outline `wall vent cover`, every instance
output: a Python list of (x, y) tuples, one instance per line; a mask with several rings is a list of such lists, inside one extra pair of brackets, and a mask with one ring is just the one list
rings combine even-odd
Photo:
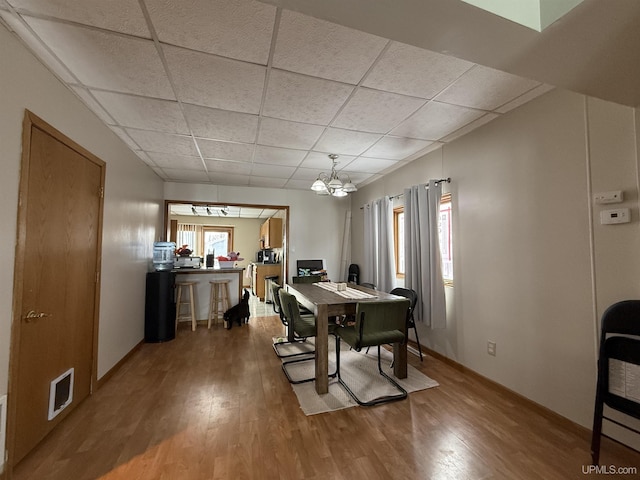
[(74, 368), (70, 368), (70, 369), (52, 381), (50, 387), (49, 409), (48, 414), (48, 420), (52, 420), (73, 401)]

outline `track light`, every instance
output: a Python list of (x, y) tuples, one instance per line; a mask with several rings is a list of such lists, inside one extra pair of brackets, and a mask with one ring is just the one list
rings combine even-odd
[(195, 206), (192, 205), (191, 210), (194, 215), (198, 215), (197, 211), (195, 207)]
[(212, 215), (213, 213), (210, 209), (208, 205), (206, 208), (206, 211), (208, 215)]

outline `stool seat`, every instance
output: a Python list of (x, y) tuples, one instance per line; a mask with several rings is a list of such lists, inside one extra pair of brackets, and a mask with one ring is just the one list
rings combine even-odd
[[(195, 303), (194, 287), (199, 282), (191, 281), (176, 282), (176, 314), (175, 329), (177, 333), (178, 322), (182, 319), (191, 319), (192, 331), (195, 331), (197, 325)], [(183, 298), (188, 291), (188, 299)], [(184, 305), (186, 308), (187, 312), (182, 312)]]
[(210, 290), (210, 301), (208, 319), (208, 328), (211, 328), (212, 321), (222, 320), (224, 323), (224, 314), (230, 307), (230, 302), (229, 285), (232, 280), (213, 280), (209, 282), (211, 287)]

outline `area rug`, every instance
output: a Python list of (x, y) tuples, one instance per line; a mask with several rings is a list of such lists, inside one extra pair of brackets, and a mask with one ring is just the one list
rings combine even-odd
[[(341, 346), (341, 376), (359, 398), (365, 401), (384, 395), (394, 394), (398, 392), (390, 383), (379, 374), (377, 364), (377, 349), (373, 346), (367, 354), (365, 350), (358, 352), (349, 349), (348, 345), (343, 342)], [(316, 393), (314, 381), (295, 385), (291, 384), (301, 408), (306, 415), (311, 415), (358, 406), (336, 379), (329, 379), (329, 393), (321, 395)], [(437, 382), (423, 374), (408, 364), (408, 376), (404, 379), (395, 379), (409, 393), (438, 386)], [(313, 356), (309, 356), (309, 361), (300, 362), (288, 365), (288, 371), (293, 380), (313, 377), (315, 370)], [(383, 370), (393, 377), (393, 369), (391, 365), (393, 354), (382, 347), (381, 354)], [(314, 347), (310, 338), (304, 346), (296, 345), (280, 345), (279, 350), (282, 354), (312, 348)], [(333, 373), (335, 369), (335, 341), (330, 337), (329, 342), (329, 372)]]

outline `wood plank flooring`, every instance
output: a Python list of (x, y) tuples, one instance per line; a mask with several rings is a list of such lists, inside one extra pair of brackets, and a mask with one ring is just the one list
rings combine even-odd
[[(219, 326), (208, 330), (200, 325), (195, 333), (181, 326), (176, 340), (162, 344), (144, 344), (97, 392), (85, 401), (14, 470), (13, 479), (61, 480), (232, 479), (368, 479), (472, 479), (561, 479), (598, 478), (583, 471), (590, 463), (589, 437), (585, 432), (554, 421), (527, 406), (517, 398), (427, 355), (424, 362), (409, 354), (410, 363), (440, 383), (440, 387), (410, 394), (406, 401), (370, 408), (354, 408), (308, 417), (304, 415), (271, 347), (271, 338), (284, 332), (277, 316), (251, 318), (250, 325), (226, 330)], [(603, 438), (601, 464), (640, 467), (640, 454)]]

